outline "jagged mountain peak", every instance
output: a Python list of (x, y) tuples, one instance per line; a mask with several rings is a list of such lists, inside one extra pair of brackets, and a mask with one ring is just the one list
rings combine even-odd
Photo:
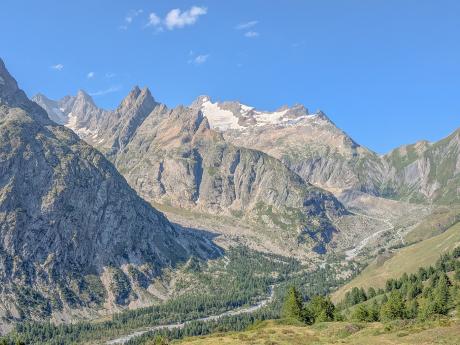
[(87, 102), (93, 105), (95, 105), (93, 98), (85, 91), (81, 89), (79, 90), (78, 91), (76, 97), (77, 100), (79, 100)]
[(147, 87), (145, 87), (141, 89), (139, 86), (135, 85), (128, 94), (125, 98), (124, 101), (131, 100), (136, 100), (139, 98), (152, 98), (153, 100), (153, 97), (149, 88)]
[(146, 115), (158, 104), (155, 100), (150, 91), (147, 87), (141, 89), (136, 85), (130, 92), (123, 100), (117, 109), (117, 112), (121, 114), (131, 114), (140, 110)]
[[(0, 312), (8, 311), (7, 315), (12, 315), (18, 308), (18, 288), (32, 288), (47, 304), (57, 296), (59, 304), (67, 309), (91, 307), (95, 304), (85, 297), (85, 292), (71, 290), (80, 283), (84, 283), (88, 274), (93, 275), (104, 294), (99, 301), (100, 305), (127, 304), (139, 298), (136, 282), (128, 282), (127, 294), (121, 296), (113, 289), (114, 270), (125, 276), (122, 270), (127, 265), (141, 269), (149, 285), (164, 266), (170, 267), (181, 261), (185, 261), (192, 255), (205, 257), (216, 249), (208, 242), (171, 224), (164, 215), (152, 207), (135, 193), (116, 169), (102, 154), (81, 140), (70, 130), (49, 120), (45, 122), (36, 115), (35, 111), (45, 112), (40, 106), (26, 98), (19, 88), (15, 91), (10, 88), (11, 99), (16, 102), (12, 105), (4, 101), (3, 94), (0, 103), (0, 118), (10, 117), (12, 121), (0, 121), (0, 169), (2, 173), (0, 187), (0, 245), (1, 253), (0, 286)], [(38, 318), (49, 317), (52, 311), (57, 310), (54, 305), (43, 314), (34, 314), (32, 306), (23, 310), (24, 316)], [(17, 98), (21, 95), (25, 107), (18, 108)], [(67, 298), (68, 294), (62, 294), (63, 289), (71, 293), (72, 299)], [(2, 74), (6, 84), (6, 78), (10, 74)], [(7, 319), (1, 318), (0, 326)]]
[(20, 108), (28, 112), (37, 120), (43, 123), (49, 122), (50, 121), (46, 111), (39, 106), (34, 102), (30, 101), (24, 92), (24, 91), (19, 88), (17, 82), (11, 75), (7, 69), (2, 59), (0, 57), (0, 105), (5, 105), (9, 107), (16, 108)]
[(206, 102), (211, 101), (211, 97), (207, 95), (200, 95), (193, 101), (190, 107), (195, 108), (201, 108), (202, 104)]
[(6, 67), (2, 59), (0, 57), (0, 95), (2, 98), (15, 93), (19, 91), (18, 85), (16, 81), (10, 74), (6, 68)]

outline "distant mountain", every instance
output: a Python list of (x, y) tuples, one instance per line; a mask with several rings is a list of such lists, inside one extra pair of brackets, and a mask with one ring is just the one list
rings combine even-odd
[(381, 178), (381, 172), (384, 168), (379, 156), (371, 151), (361, 146), (340, 129), (322, 112), (310, 113), (303, 105), (297, 105), (290, 108), (286, 106), (272, 112), (262, 111), (237, 102), (213, 103), (209, 96), (201, 96), (193, 103), (194, 107), (200, 109), (209, 120), (211, 127), (222, 132), (226, 140), (236, 145), (257, 149), (283, 161), (290, 168), (308, 182), (335, 192), (350, 189), (368, 192), (375, 195), (379, 195), (379, 186)]
[(385, 181), (385, 186), (389, 197), (398, 198), (415, 202), (432, 202), (447, 205), (454, 203), (460, 203), (460, 129), (458, 129), (449, 136), (437, 142), (433, 143), (423, 141), (410, 145), (406, 145), (398, 148), (385, 155), (383, 159), (389, 168)]
[[(330, 247), (345, 248), (355, 246), (374, 232), (389, 228), (401, 225), (407, 229), (429, 211), (432, 203), (446, 204), (459, 202), (459, 169), (458, 132), (436, 144), (422, 143), (401, 148), (382, 156), (360, 145), (338, 127), (321, 111), (311, 113), (303, 105), (285, 106), (273, 111), (264, 111), (236, 102), (212, 102), (209, 96), (201, 96), (189, 106), (171, 109), (154, 100), (149, 90), (135, 87), (115, 111), (95, 110), (92, 99), (85, 99), (87, 105), (64, 112), (64, 117), (75, 119), (73, 128), (82, 138), (105, 154), (126, 178), (129, 183), (142, 197), (164, 209), (173, 207), (175, 215), (198, 219), (194, 224), (204, 225), (203, 217), (177, 210), (193, 211), (200, 214), (237, 219), (248, 225), (250, 232), (258, 227), (258, 232), (249, 234), (237, 224), (232, 234), (246, 233), (243, 237), (267, 244), (272, 251), (282, 246), (305, 253), (302, 246), (313, 246), (318, 252)], [(347, 212), (341, 203), (361, 216), (355, 217)], [(211, 228), (215, 230), (224, 221), (214, 221)], [(367, 224), (370, 219), (377, 224), (375, 229)], [(66, 97), (57, 104), (63, 104), (70, 97)], [(421, 203), (420, 207), (406, 202)], [(385, 198), (399, 201), (386, 202)], [(333, 234), (344, 234), (344, 238)]]
[[(152, 279), (166, 267), (171, 267), (193, 255), (204, 258), (217, 255), (218, 251), (205, 239), (174, 226), (160, 213), (139, 197), (109, 161), (70, 130), (50, 120), (44, 110), (25, 96), (0, 59), (0, 296), (0, 316), (4, 322), (23, 319), (66, 318), (76, 309), (82, 317), (87, 307), (104, 311), (120, 305), (127, 305), (136, 299), (138, 303), (150, 303), (146, 290)], [(82, 92), (74, 99), (68, 98), (68, 108), (62, 103), (57, 106), (67, 109), (87, 111), (93, 109)], [(56, 107), (54, 103), (46, 101), (52, 110)], [(65, 122), (64, 116), (56, 114), (56, 118)]]
[(329, 190), (339, 195), (345, 191), (358, 191), (378, 196), (414, 202), (429, 203), (433, 202), (447, 204), (451, 202), (460, 202), (460, 160), (459, 129), (439, 142), (432, 144), (424, 141), (411, 145), (402, 146), (383, 156), (377, 154), (361, 146), (340, 129), (321, 111), (311, 114), (304, 106), (284, 107), (272, 112), (261, 111), (238, 102), (213, 103), (208, 96), (201, 96), (193, 103), (194, 107), (200, 109), (209, 120), (210, 127), (222, 132), (225, 139), (236, 145), (260, 150), (281, 160), (292, 170), (309, 182)]
[[(264, 229), (256, 236), (272, 239), (273, 245), (293, 248), (301, 246), (306, 246), (322, 252), (338, 230), (334, 220), (348, 213), (333, 195), (304, 181), (278, 160), (264, 153), (248, 148), (242, 148), (228, 143), (221, 134), (210, 128), (209, 123), (200, 110), (193, 107), (178, 107), (172, 110), (155, 101), (148, 90), (135, 87), (115, 111), (108, 112), (101, 128), (95, 132), (79, 127), (82, 138), (93, 144), (111, 159), (133, 188), (148, 201), (210, 215), (229, 216)], [(72, 116), (83, 117), (87, 114), (72, 112)]]

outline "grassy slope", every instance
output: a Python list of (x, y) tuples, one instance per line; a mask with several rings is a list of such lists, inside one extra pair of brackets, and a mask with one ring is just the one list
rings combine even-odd
[(460, 206), (455, 205), (447, 207), (442, 206), (433, 211), (422, 223), (417, 226), (410, 232), (406, 235), (405, 239), (407, 243), (415, 243), (429, 238), (440, 234), (451, 227), (460, 220)]
[(174, 344), (189, 345), (243, 345), (247, 344), (258, 345), (305, 345), (312, 344), (316, 345), (338, 343), (362, 345), (367, 344), (415, 344), (419, 345), (436, 344), (460, 344), (460, 321), (445, 321), (445, 325), (439, 322), (406, 325), (400, 324), (394, 324), (392, 328), (385, 330), (385, 326), (380, 323), (363, 324), (356, 324), (345, 322), (321, 323), (313, 326), (295, 325), (286, 325), (279, 321), (267, 321), (248, 331), (187, 338)]
[(376, 287), (384, 287), (386, 280), (400, 277), (404, 272), (413, 273), (417, 271), (419, 267), (424, 267), (435, 263), (441, 253), (450, 251), (460, 244), (460, 223), (457, 223), (442, 234), (430, 238), (399, 250), (391, 257), (385, 261), (380, 257), (377, 258), (366, 267), (358, 276), (335, 292), (332, 297), (333, 301), (337, 302), (343, 299), (345, 293), (353, 287), (363, 287), (366, 289), (371, 286)]

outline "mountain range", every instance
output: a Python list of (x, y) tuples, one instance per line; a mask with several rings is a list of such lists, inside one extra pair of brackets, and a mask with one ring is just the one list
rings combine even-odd
[(90, 310), (110, 310), (118, 305), (126, 305), (135, 301), (140, 304), (146, 299), (149, 283), (165, 269), (186, 261), (192, 256), (206, 258), (220, 256), (220, 250), (204, 237), (170, 223), (164, 215), (138, 196), (116, 169), (102, 154), (83, 141), (71, 130), (50, 120), (45, 110), (27, 98), (0, 60), (0, 287), (0, 314), (3, 320), (41, 319), (51, 317), (63, 321), (71, 309)]
[(192, 258), (209, 259), (224, 255), (223, 249), (242, 243), (260, 251), (292, 256), (305, 262), (322, 260), (323, 255), (331, 252), (353, 260), (363, 248), (400, 244), (404, 235), (440, 205), (450, 205), (460, 202), (460, 130), (435, 144), (424, 141), (400, 147), (382, 156), (358, 144), (320, 111), (312, 113), (303, 105), (285, 106), (273, 111), (264, 111), (236, 102), (213, 102), (209, 96), (200, 96), (190, 105), (171, 108), (155, 100), (148, 88), (134, 87), (115, 110), (100, 109), (85, 91), (54, 101), (39, 93), (30, 101), (0, 60), (0, 258), (0, 314), (5, 324), (19, 320), (51, 319), (68, 322), (75, 313), (82, 317), (104, 315), (120, 308), (149, 305), (156, 297), (154, 282), (165, 270), (171, 270)]
[[(240, 147), (261, 151), (281, 161), (291, 170), (307, 182), (332, 192), (338, 196), (346, 191), (359, 191), (375, 196), (418, 203), (439, 203), (460, 202), (460, 195), (458, 190), (460, 165), (459, 154), (459, 129), (444, 139), (434, 143), (423, 141), (399, 147), (384, 155), (380, 155), (360, 145), (338, 127), (321, 111), (311, 113), (302, 104), (291, 107), (284, 106), (272, 112), (259, 110), (235, 101), (227, 102), (213, 102), (209, 96), (200, 96), (188, 107), (179, 108), (176, 112), (188, 108), (200, 111), (207, 120), (210, 129), (220, 134), (227, 143)], [(60, 121), (76, 131), (84, 139), (110, 156), (129, 142), (131, 133), (136, 131), (153, 110), (158, 114), (167, 111), (166, 106), (155, 102), (148, 89), (140, 90), (136, 87), (115, 111), (105, 111), (96, 107), (92, 99), (83, 90), (73, 97), (68, 96), (58, 101), (52, 101), (41, 95), (34, 96), (34, 100), (46, 109), (50, 117)], [(99, 136), (106, 131), (124, 131), (110, 138)], [(107, 119), (103, 124), (101, 118)], [(161, 111), (156, 107), (164, 107)]]

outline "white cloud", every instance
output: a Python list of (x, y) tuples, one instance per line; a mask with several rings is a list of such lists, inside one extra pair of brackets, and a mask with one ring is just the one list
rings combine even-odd
[(254, 38), (259, 36), (259, 33), (255, 31), (249, 31), (245, 33), (244, 36), (248, 38)]
[(204, 54), (196, 55), (192, 52), (194, 51), (190, 51), (189, 56), (191, 56), (187, 63), (191, 64), (200, 65), (206, 63), (210, 55), (208, 54)]
[(235, 27), (238, 30), (243, 30), (251, 28), (258, 24), (258, 21), (256, 20), (252, 20), (254, 21), (244, 22), (246, 23), (241, 23)]
[(94, 72), (90, 72), (87, 74), (87, 78), (89, 79), (94, 78), (95, 74)]
[(151, 26), (153, 27), (161, 25), (162, 19), (153, 12), (149, 14), (149, 20), (146, 26)]
[(64, 67), (64, 65), (62, 64), (58, 64), (50, 66), (52, 69), (59, 71), (62, 71)]
[(134, 19), (138, 16), (143, 13), (143, 10), (141, 9), (137, 9), (139, 10), (131, 10), (125, 18), (125, 22), (129, 24), (133, 22)]
[(170, 30), (177, 28), (182, 28), (186, 26), (195, 24), (199, 17), (207, 13), (207, 8), (203, 7), (194, 6), (188, 10), (181, 12), (181, 9), (174, 9), (169, 12), (164, 20), (165, 26)]
[(208, 59), (209, 58), (209, 54), (205, 54), (207, 55), (199, 55), (194, 58), (194, 63), (197, 64), (201, 64), (205, 63)]
[(100, 90), (90, 93), (88, 93), (92, 96), (101, 96), (119, 91), (123, 87), (120, 85), (113, 85), (115, 86), (110, 86), (110, 87), (106, 89)]
[(130, 10), (124, 19), (125, 24), (121, 25), (119, 28), (122, 30), (127, 30), (129, 26), (134, 20), (137, 17), (143, 13), (143, 11), (142, 9), (139, 9), (135, 10)]

